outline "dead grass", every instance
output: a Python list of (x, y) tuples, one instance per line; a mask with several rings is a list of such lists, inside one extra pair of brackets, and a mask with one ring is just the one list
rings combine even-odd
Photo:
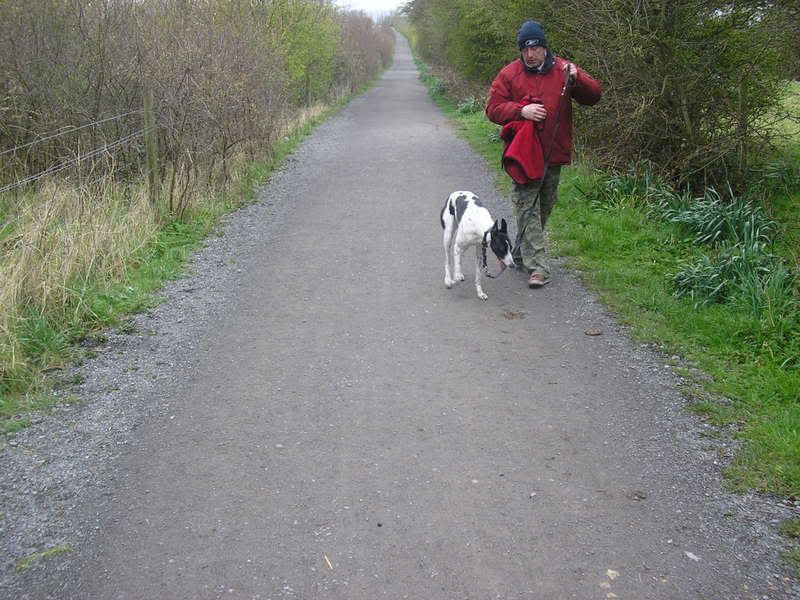
[(62, 322), (71, 316), (64, 311), (74, 310), (81, 288), (89, 283), (117, 278), (124, 272), (132, 257), (151, 240), (157, 229), (157, 220), (149, 206), (145, 186), (122, 186), (107, 180), (88, 187), (77, 187), (65, 181), (54, 181), (44, 184), (37, 193), (27, 193), (13, 204), (6, 198), (4, 236), (0, 243), (0, 325), (0, 364), (9, 371), (25, 365), (18, 334), (20, 321), (35, 313)]

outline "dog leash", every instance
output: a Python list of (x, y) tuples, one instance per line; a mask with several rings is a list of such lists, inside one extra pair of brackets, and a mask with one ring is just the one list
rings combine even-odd
[(485, 232), (481, 243), (482, 251), (482, 268), (485, 275), (490, 278), (497, 278), (502, 272), (497, 275), (491, 275), (488, 268), (487, 261), (487, 245), (488, 247), (487, 237), (491, 229)]

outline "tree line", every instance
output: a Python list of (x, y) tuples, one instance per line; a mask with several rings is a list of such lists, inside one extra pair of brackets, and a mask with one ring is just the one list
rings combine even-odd
[[(0, 176), (7, 180), (43, 170), (122, 140), (113, 157), (100, 151), (90, 168), (113, 172), (118, 178), (143, 171), (145, 136), (125, 137), (154, 128), (164, 185), (175, 192), (201, 172), (225, 178), (227, 163), (233, 153), (251, 153), (272, 147), (290, 115), (315, 102), (326, 101), (364, 85), (390, 63), (394, 41), (389, 27), (377, 25), (365, 14), (336, 8), (330, 0), (41, 0), (32, 2), (10, 0), (0, 3), (0, 152)], [(152, 100), (152, 125), (145, 125), (144, 106), (149, 95)]]
[(524, 19), (537, 19), (545, 25), (550, 47), (558, 54), (577, 63), (603, 82), (605, 93), (602, 103), (578, 115), (578, 130), (584, 149), (603, 167), (625, 167), (645, 161), (675, 183), (701, 186), (743, 182), (749, 170), (782, 133), (787, 115), (781, 108), (788, 81), (800, 72), (800, 9), (795, 3), (749, 0), (564, 0), (560, 2), (528, 0), (410, 0), (405, 9), (418, 34), (418, 51), (426, 62), (447, 67), (471, 82), (487, 87), (498, 70), (517, 55), (515, 33)]

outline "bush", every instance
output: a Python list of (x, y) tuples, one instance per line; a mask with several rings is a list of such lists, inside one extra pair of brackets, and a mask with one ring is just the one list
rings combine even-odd
[(666, 195), (660, 204), (662, 215), (667, 219), (681, 225), (694, 235), (694, 243), (714, 245), (724, 242), (739, 243), (748, 243), (752, 240), (767, 243), (777, 228), (777, 223), (766, 216), (762, 208), (750, 201), (736, 198), (726, 203), (715, 189), (710, 188), (705, 191), (704, 197), (687, 203), (684, 199), (671, 203)]
[(728, 303), (737, 309), (766, 320), (772, 325), (784, 320), (800, 322), (800, 315), (795, 297), (796, 277), (786, 267), (781, 258), (772, 253), (773, 235), (777, 229), (777, 224), (766, 217), (762, 209), (748, 201), (734, 198), (731, 202), (722, 202), (715, 190), (709, 190), (704, 198), (689, 202), (679, 202), (661, 209), (663, 217), (680, 225), (693, 236), (692, 243), (710, 246), (716, 250), (716, 256), (702, 255), (700, 259), (692, 263), (685, 263), (673, 278), (676, 296), (690, 296), (699, 305), (714, 303)]
[(793, 279), (777, 257), (766, 251), (763, 243), (753, 240), (733, 244), (723, 243), (716, 256), (712, 258), (705, 254), (695, 263), (686, 263), (673, 277), (677, 297), (688, 296), (696, 300), (696, 305), (701, 305), (738, 299), (737, 304), (758, 317), (766, 307), (778, 305), (788, 307), (790, 303)]
[(665, 181), (655, 173), (651, 166), (646, 163), (636, 170), (624, 173), (596, 171), (592, 186), (586, 190), (578, 189), (594, 209), (601, 210), (609, 210), (636, 206), (644, 208), (652, 206), (664, 206), (676, 202), (676, 197)]
[(660, 173), (680, 188), (688, 184), (694, 189), (729, 183), (741, 190), (750, 167), (764, 155), (763, 149), (779, 136), (780, 110), (795, 44), (797, 13), (785, 3), (727, 2), (719, 0), (638, 1), (614, 0), (601, 3), (579, 0), (554, 3), (538, 0), (413, 0), (407, 5), (409, 16), (418, 33), (418, 49), (425, 60), (434, 64), (446, 63), (461, 75), (487, 87), (500, 68), (518, 56), (515, 35), (522, 21), (534, 17), (545, 24), (550, 47), (558, 54), (576, 62), (604, 84), (604, 100), (587, 111), (577, 111), (579, 143), (585, 144), (599, 167), (622, 168), (648, 160)]

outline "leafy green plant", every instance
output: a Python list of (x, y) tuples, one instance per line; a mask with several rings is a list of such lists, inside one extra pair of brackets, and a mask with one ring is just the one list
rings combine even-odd
[(666, 205), (674, 201), (674, 195), (663, 179), (656, 175), (646, 162), (636, 170), (623, 173), (606, 173), (598, 171), (587, 190), (577, 187), (595, 210), (613, 210), (625, 207), (656, 205)]
[(483, 113), (485, 108), (483, 103), (474, 97), (472, 97), (463, 100), (458, 103), (457, 108), (457, 112), (460, 114), (468, 114)]
[(443, 80), (429, 74), (420, 75), (420, 80), (424, 83), (433, 97), (439, 97), (443, 95), (445, 90), (445, 85)]
[(760, 269), (751, 267), (739, 273), (736, 288), (730, 299), (731, 307), (764, 318), (765, 322), (774, 325), (783, 321), (797, 320), (800, 315), (798, 311), (798, 303), (794, 293), (797, 278), (773, 255), (762, 259), (763, 265)]
[(704, 197), (688, 203), (682, 203), (676, 206), (664, 205), (662, 213), (665, 218), (681, 225), (694, 235), (694, 243), (712, 245), (724, 242), (743, 243), (753, 240), (768, 243), (776, 227), (776, 223), (767, 217), (763, 209), (750, 201), (736, 198), (726, 203), (715, 189), (710, 188), (705, 191)]
[(695, 307), (702, 306), (717, 302), (723, 302), (729, 293), (730, 279), (725, 265), (714, 261), (706, 255), (702, 255), (699, 259), (692, 263), (687, 263), (672, 277), (677, 297), (688, 297), (695, 301)]
[(800, 578), (800, 548), (795, 548), (785, 553), (784, 557), (786, 561), (793, 565), (796, 570), (796, 575)]
[(37, 315), (19, 320), (19, 330), (17, 334), (17, 338), (25, 355), (30, 356), (36, 365), (41, 368), (48, 368), (63, 359), (70, 344), (69, 336), (51, 323), (45, 316)]
[(766, 252), (764, 243), (757, 240), (751, 240), (734, 244), (723, 243), (715, 260), (704, 255), (695, 263), (686, 265), (674, 275), (677, 295), (705, 298), (700, 304), (711, 302), (723, 302), (730, 298), (747, 282), (752, 289), (761, 288), (761, 283), (770, 276), (775, 282), (775, 273), (782, 277), (783, 285), (790, 290), (791, 280), (788, 273), (775, 256)]

